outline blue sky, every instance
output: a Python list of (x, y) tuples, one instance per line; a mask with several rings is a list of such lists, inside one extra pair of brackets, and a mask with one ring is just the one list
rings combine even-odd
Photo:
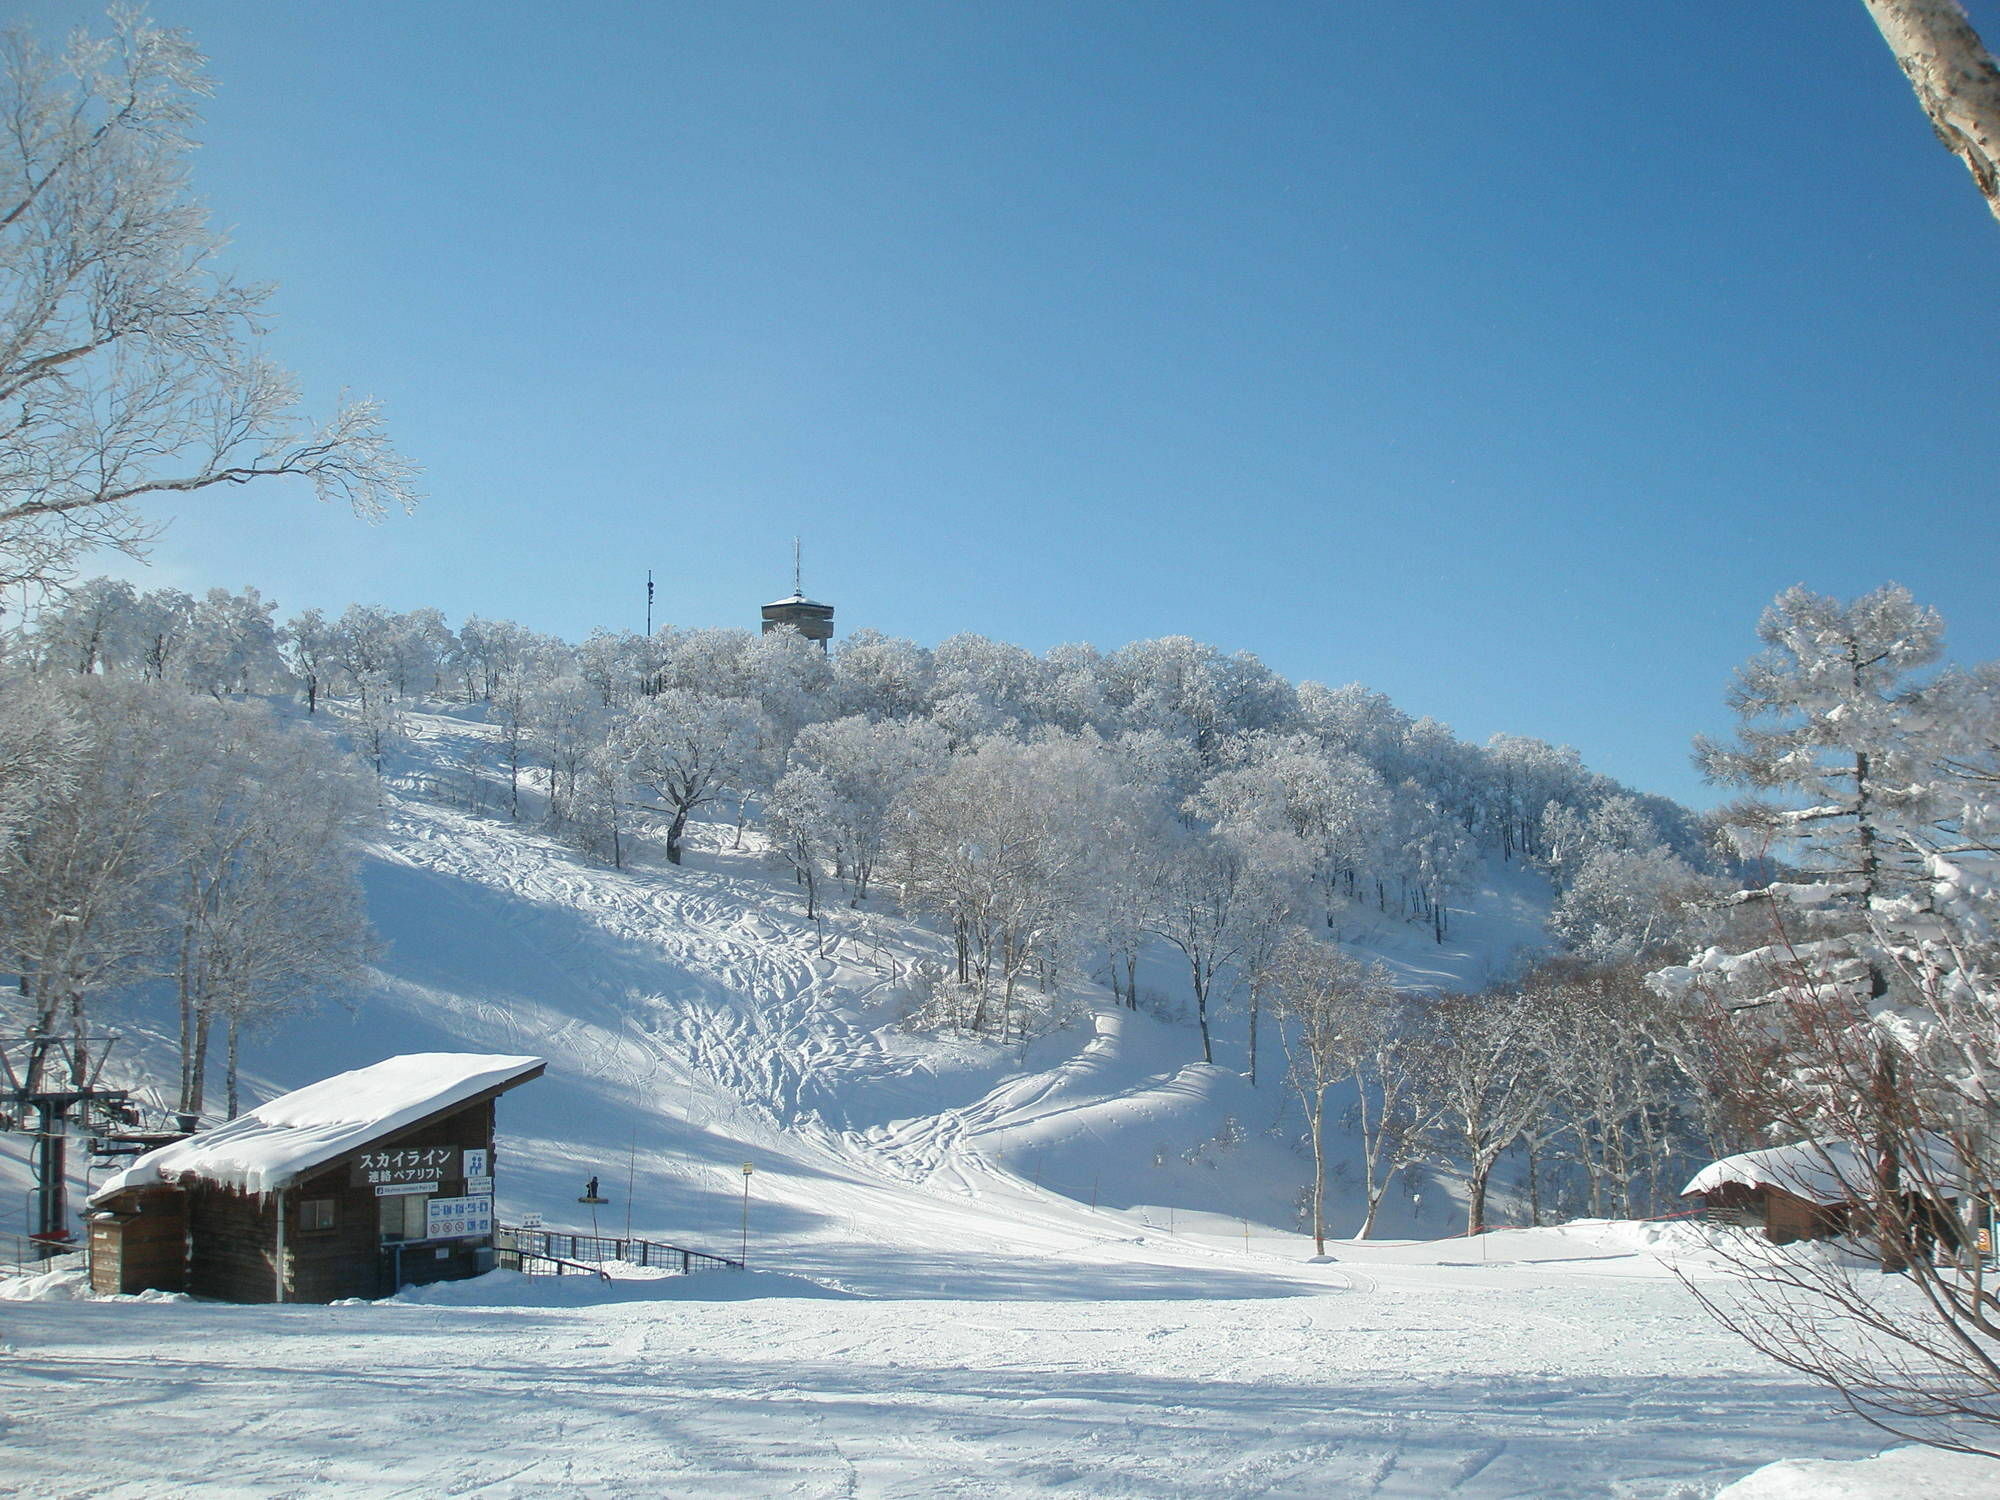
[[(1291, 677), (1364, 682), (1476, 739), (1501, 730), (1577, 745), (1589, 763), (1646, 789), (1711, 802), (1686, 760), (1690, 735), (1727, 728), (1721, 696), (1768, 599), (1792, 582), (1847, 596), (1895, 578), (1944, 612), (1960, 659), (1998, 657), (1995, 366), (2000, 344), (2000, 230), (1929, 130), (1860, 3), (1495, 5), (1486, 0), (1297, 4), (374, 4), (264, 6), (155, 0), (153, 15), (196, 34), (218, 82), (195, 172), (243, 272), (278, 282), (271, 346), (322, 407), (344, 386), (383, 397), (400, 446), (427, 469), (422, 511), (375, 528), (257, 489), (183, 504), (144, 577), (185, 587), (255, 584), (290, 609), (367, 602), (505, 617), (568, 635), (642, 624), (644, 570), (659, 579), (659, 620), (743, 625), (790, 583), (790, 537), (805, 537), (807, 590), (837, 604), (838, 620), (933, 642), (966, 629), (1040, 648), (1180, 633), (1254, 652)], [(68, 0), (17, 0), (14, 12), (49, 30), (95, 13)], [(1970, 10), (2000, 44), (2000, 4)]]

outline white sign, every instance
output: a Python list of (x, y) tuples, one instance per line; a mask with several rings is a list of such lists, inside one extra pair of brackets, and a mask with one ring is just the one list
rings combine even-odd
[(440, 1183), (434, 1181), (381, 1184), (376, 1185), (374, 1190), (377, 1197), (405, 1196), (436, 1193)]
[(493, 1200), (491, 1196), (469, 1196), (460, 1198), (432, 1198), (426, 1206), (426, 1225), (425, 1238), (491, 1237), (493, 1233)]
[(527, 1212), (522, 1215), (521, 1227), (525, 1229), (539, 1229), (543, 1227), (543, 1216), (537, 1212)]
[(491, 1195), (494, 1189), (493, 1177), (489, 1175), (469, 1176), (465, 1179), (465, 1191), (468, 1196)]
[(483, 1148), (468, 1148), (463, 1153), (463, 1173), (468, 1178), (485, 1178), (490, 1176), (489, 1151)]

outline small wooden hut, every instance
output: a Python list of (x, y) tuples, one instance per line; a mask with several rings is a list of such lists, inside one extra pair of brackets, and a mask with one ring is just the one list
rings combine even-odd
[[(1688, 1183), (1682, 1196), (1696, 1198), (1709, 1219), (1758, 1229), (1775, 1244), (1840, 1236), (1856, 1226), (1856, 1210), (1876, 1195), (1874, 1163), (1845, 1141), (1808, 1141), (1744, 1153), (1713, 1162)], [(1914, 1235), (1950, 1239), (1955, 1233), (1951, 1191), (1936, 1201), (1913, 1188), (1905, 1191), (1901, 1212)], [(1909, 1178), (1935, 1192), (1958, 1181), (1952, 1150), (1942, 1139), (1925, 1138)]]
[(542, 1075), (540, 1058), (442, 1053), (397, 1056), (274, 1099), (228, 1124), (142, 1155), (91, 1195), (88, 1219), (92, 1287), (102, 1294), (164, 1289), (237, 1302), (317, 1302), (386, 1295), (403, 1286), (470, 1277), (494, 1266), (495, 1102), (500, 1094)]

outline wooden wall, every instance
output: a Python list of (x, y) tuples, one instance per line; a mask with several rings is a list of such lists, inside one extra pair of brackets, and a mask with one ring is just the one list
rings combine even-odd
[[(287, 1192), (288, 1296), (291, 1300), (320, 1302), (349, 1297), (377, 1297), (392, 1294), (401, 1285), (418, 1285), (470, 1276), (479, 1271), (478, 1245), (470, 1241), (407, 1245), (400, 1251), (382, 1244), (379, 1233), (380, 1200), (371, 1186), (351, 1184), (352, 1154), (326, 1166)], [(368, 1143), (368, 1151), (441, 1146), (457, 1149), (493, 1149), (495, 1105), (490, 1097), (417, 1129)], [(309, 1200), (330, 1198), (336, 1202), (336, 1222), (330, 1230), (306, 1231), (299, 1227), (300, 1205)], [(441, 1179), (437, 1197), (464, 1196), (464, 1178)]]
[(186, 1291), (186, 1219), (184, 1195), (173, 1189), (160, 1188), (121, 1195), (115, 1210), (93, 1212), (88, 1219), (91, 1289), (100, 1294), (134, 1294), (145, 1290)]
[(186, 1184), (190, 1246), (187, 1291), (196, 1296), (236, 1302), (270, 1302), (278, 1300), (275, 1270), (277, 1213), (275, 1197), (260, 1198), (234, 1189), (196, 1180)]

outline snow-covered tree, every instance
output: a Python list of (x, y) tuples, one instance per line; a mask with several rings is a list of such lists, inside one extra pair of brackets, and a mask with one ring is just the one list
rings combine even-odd
[(741, 698), (709, 698), (671, 687), (638, 703), (615, 721), (610, 733), (619, 759), (632, 783), (655, 794), (669, 820), (664, 845), (670, 863), (681, 864), (683, 838), (690, 815), (759, 773), (763, 740), (768, 731), (767, 722), (755, 703)]
[[(1309, 1193), (1311, 1230), (1318, 1254), (1325, 1255), (1326, 1096), (1333, 1087), (1355, 1077), (1386, 1040), (1384, 1033), (1396, 1026), (1396, 993), (1391, 975), (1381, 964), (1362, 961), (1333, 945), (1295, 930), (1278, 948), (1268, 968), (1276, 1016), (1288, 1064), (1287, 1079), (1303, 1107), (1313, 1164)], [(1360, 1234), (1367, 1234), (1379, 1195), (1372, 1197)]]
[(208, 80), (186, 33), (153, 25), (138, 8), (112, 10), (109, 36), (77, 32), (52, 53), (23, 30), (9, 31), (0, 45), (0, 396), (8, 413), (6, 443), (0, 449), (0, 585), (61, 582), (81, 552), (107, 544), (137, 555), (152, 532), (135, 505), (146, 498), (293, 474), (369, 518), (413, 502), (412, 469), (389, 447), (374, 401), (350, 402), (321, 427), (301, 423), (294, 381), (254, 350), (266, 289), (237, 283), (217, 267), (222, 243), (190, 189), (187, 162)]
[(825, 772), (803, 765), (790, 770), (777, 783), (764, 807), (774, 853), (792, 870), (806, 897), (806, 918), (813, 921), (818, 915), (818, 888), (822, 866), (832, 860), (840, 844), (842, 821), (839, 799), (830, 777)]
[(934, 672), (931, 653), (908, 639), (887, 636), (865, 626), (848, 634), (834, 646), (831, 662), (835, 693), (841, 713), (900, 720), (924, 716), (930, 709), (934, 696)]
[(1026, 744), (994, 736), (907, 789), (891, 816), (891, 851), (907, 908), (936, 914), (951, 923), (957, 952), (957, 981), (973, 993), (968, 1024), (974, 1031), (985, 1027), (997, 1000), (999, 1032), (1006, 1036), (1021, 1009), (1020, 980), (1037, 969), (1050, 977), (1069, 966), (1077, 939), (1096, 930), (1105, 851), (1078, 833), (1121, 818), (1129, 792), (1095, 742), (1056, 737)]
[(856, 715), (806, 727), (798, 736), (792, 751), (795, 767), (811, 770), (827, 778), (828, 852), (837, 860), (841, 875), (853, 882), (857, 901), (867, 899), (871, 878), (884, 853), (891, 810), (904, 791), (917, 780), (940, 771), (949, 760), (949, 748), (942, 730), (925, 720), (872, 720)]
[(537, 683), (526, 703), (526, 719), (531, 726), (533, 743), (549, 772), (547, 818), (559, 828), (568, 818), (590, 756), (605, 740), (605, 714), (600, 693), (574, 672), (563, 672)]
[(32, 659), (43, 669), (91, 674), (129, 663), (137, 656), (140, 608), (137, 591), (125, 581), (98, 577), (79, 583), (36, 617), (30, 640)]
[(1969, 1445), (1960, 1422), (2000, 1422), (2000, 1318), (1978, 1263), (1954, 1254), (1948, 1199), (1991, 1199), (2000, 1188), (1994, 1035), (2000, 1034), (1995, 888), (1976, 684), (1984, 672), (1922, 677), (1941, 649), (1940, 619), (1892, 584), (1848, 604), (1794, 589), (1782, 594), (1759, 625), (1768, 650), (1741, 671), (1731, 700), (1744, 721), (1734, 745), (1699, 744), (1698, 755), (1714, 776), (1778, 795), (1728, 810), (1735, 837), (1782, 862), (1781, 878), (1740, 894), (1720, 912), (1712, 943), (1687, 964), (1654, 973), (1651, 983), (1669, 998), (1707, 1001), (1712, 1013), (1714, 1087), (1760, 1140), (1795, 1146), (1836, 1182), (1854, 1235), (1915, 1285), (1916, 1297), (1885, 1297), (1830, 1264), (1745, 1249), (1732, 1295), (1703, 1297), (1720, 1318), (1780, 1361), (1828, 1383), (1869, 1419), (1923, 1441), (2000, 1451), (1992, 1438)]
[(306, 694), (308, 714), (317, 713), (320, 697), (331, 677), (339, 670), (340, 658), (337, 630), (318, 609), (307, 609), (286, 623), (279, 634), (279, 649), (286, 665)]
[(31, 1025), (40, 1036), (89, 1036), (92, 1006), (99, 998), (158, 969), (163, 943), (153, 893), (177, 856), (171, 840), (163, 836), (166, 808), (175, 796), (181, 764), (156, 748), (193, 742), (182, 730), (193, 706), (185, 691), (139, 680), (72, 678), (67, 694), (75, 724), (73, 748), (64, 758), (60, 788), (44, 787), (13, 838), (0, 845), (0, 969), (19, 975)]
[[(1148, 927), (1152, 934), (1178, 951), (1187, 965), (1205, 1063), (1212, 1063), (1211, 1009), (1225, 1001), (1240, 978), (1243, 960), (1261, 946), (1272, 928), (1288, 926), (1311, 862), (1298, 837), (1280, 825), (1235, 814), (1209, 826), (1183, 830), (1154, 847)], [(1198, 805), (1208, 815), (1225, 810), (1204, 794)]]
[(357, 833), (370, 822), (372, 797), (366, 782), (325, 736), (283, 727), (259, 704), (210, 704), (180, 720), (174, 748), (184, 757), (176, 793), (164, 808), (161, 833), (173, 856), (157, 896), (172, 940), (172, 967), (179, 997), (182, 1070), (179, 1109), (196, 1114), (202, 1110), (210, 1029), (219, 1020), (226, 1032), (225, 1088), (228, 1115), (237, 1113), (241, 1038), (324, 995), (338, 993), (357, 978), (373, 947), (358, 880)]
[(1547, 1010), (1517, 987), (1501, 987), (1480, 993), (1441, 995), (1429, 1006), (1425, 1045), (1429, 1066), (1424, 1088), (1438, 1146), (1465, 1172), (1468, 1234), (1485, 1229), (1489, 1184), (1499, 1159), (1546, 1108), (1555, 1084), (1549, 1063), (1551, 1019)]

